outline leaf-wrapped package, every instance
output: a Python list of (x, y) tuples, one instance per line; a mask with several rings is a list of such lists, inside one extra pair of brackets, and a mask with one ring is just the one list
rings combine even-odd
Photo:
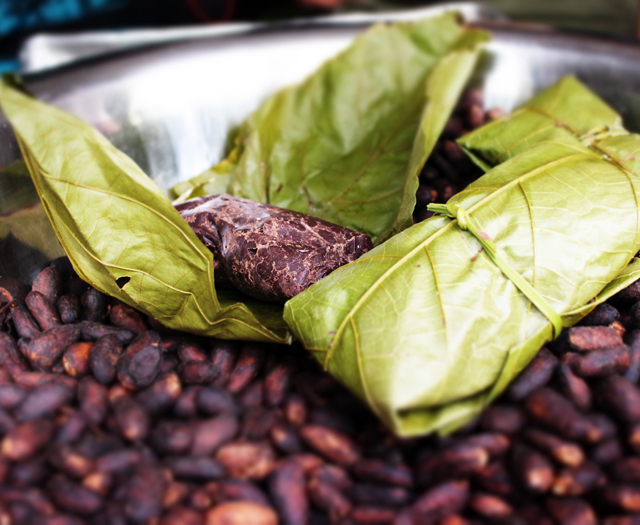
[[(476, 238), (447, 217), (436, 216), (402, 232), (349, 265), (341, 268), (285, 304), (285, 318), (294, 333), (327, 369), (360, 396), (395, 433), (406, 436), (452, 431), (468, 421), (497, 396), (554, 335), (552, 322), (542, 314), (484, 252)], [(463, 209), (482, 235), (494, 242), (501, 257), (525, 280), (562, 319), (563, 326), (571, 326), (602, 301), (640, 276), (640, 262), (633, 258), (640, 247), (640, 161), (632, 160), (640, 147), (640, 135), (592, 136), (585, 142), (560, 126), (543, 139), (491, 170), (447, 203), (447, 209), (456, 217)], [(556, 104), (568, 114), (590, 111), (588, 107), (573, 105), (574, 99), (561, 86)], [(508, 134), (512, 127), (505, 125), (503, 133)]]
[(474, 68), (489, 33), (461, 25), (453, 12), (442, 16), (414, 22), (375, 26), (357, 38), (349, 48), (326, 63), (303, 83), (283, 90), (271, 97), (243, 123), (231, 141), (235, 146), (222, 163), (192, 181), (180, 184), (172, 191), (186, 199), (221, 192), (312, 215), (369, 235), (376, 244), (411, 225), (419, 172), (433, 148)]
[(161, 190), (131, 159), (111, 145), (98, 131), (74, 116), (30, 97), (3, 81), (0, 85), (0, 105), (12, 126), (38, 193), (59, 240), (79, 275), (96, 288), (156, 318), (166, 326), (198, 334), (225, 338), (282, 342), (289, 341), (288, 331), (282, 319), (282, 308), (278, 305), (267, 305), (227, 290), (215, 291), (212, 255), (198, 239)]
[(192, 199), (177, 205), (176, 209), (192, 228), (198, 237), (213, 252), (217, 281), (222, 276), (225, 282), (250, 296), (266, 301), (283, 302), (301, 292), (342, 265), (352, 262), (372, 248), (371, 241), (368, 236), (308, 215), (228, 195), (222, 194)]

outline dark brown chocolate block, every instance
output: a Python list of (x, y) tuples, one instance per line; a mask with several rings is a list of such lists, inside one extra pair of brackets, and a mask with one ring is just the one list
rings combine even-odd
[(267, 301), (285, 301), (301, 292), (340, 266), (353, 261), (373, 247), (369, 236), (308, 215), (224, 194), (192, 199), (176, 206), (180, 214), (187, 221), (198, 237), (214, 253), (216, 283), (228, 284), (253, 297)]

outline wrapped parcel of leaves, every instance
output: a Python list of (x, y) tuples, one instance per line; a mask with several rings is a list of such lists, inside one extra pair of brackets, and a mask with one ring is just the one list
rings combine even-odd
[[(451, 432), (472, 418), (496, 397), (554, 335), (553, 324), (502, 271), (482, 246), (495, 246), (497, 256), (525, 281), (551, 310), (557, 312), (561, 326), (571, 326), (603, 300), (640, 277), (640, 264), (634, 257), (640, 247), (640, 155), (640, 137), (617, 128), (612, 134), (587, 132), (579, 136), (566, 127), (556, 126), (539, 142), (532, 141), (523, 151), (497, 166), (452, 199), (443, 210), (452, 217), (437, 215), (404, 231), (309, 288), (285, 304), (285, 319), (294, 333), (328, 371), (357, 393), (388, 426), (401, 436)], [(574, 89), (587, 89), (577, 84), (570, 89), (562, 82), (544, 93), (567, 115), (590, 112), (590, 107), (575, 103)], [(506, 119), (501, 132), (490, 138), (490, 143), (523, 133)], [(592, 124), (602, 131), (613, 123), (596, 115)], [(475, 135), (475, 146), (483, 145), (483, 127)], [(525, 135), (537, 132), (534, 126)]]
[(490, 36), (487, 32), (460, 24), (455, 13), (448, 14), (411, 23), (376, 25), (359, 37), (344, 51), (324, 64), (304, 82), (276, 93), (243, 123), (230, 141), (235, 145), (221, 163), (193, 180), (177, 185), (172, 191), (183, 200), (215, 193), (224, 193), (312, 215), (371, 236), (375, 245), (411, 225), (419, 174), (473, 71), (481, 51)]
[(212, 254), (199, 240), (162, 191), (131, 159), (111, 145), (98, 131), (74, 116), (30, 97), (3, 80), (0, 84), (0, 106), (12, 126), (37, 191), (58, 238), (78, 274), (96, 288), (154, 317), (169, 327), (198, 334), (224, 338), (284, 342), (289, 340), (288, 330), (282, 319), (282, 308), (278, 305), (261, 303), (236, 292), (215, 290)]

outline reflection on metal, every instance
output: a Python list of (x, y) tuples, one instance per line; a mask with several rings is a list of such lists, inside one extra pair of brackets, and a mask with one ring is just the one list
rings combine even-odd
[[(141, 50), (27, 77), (28, 86), (38, 96), (81, 117), (101, 130), (115, 145), (128, 153), (163, 189), (197, 174), (221, 158), (227, 131), (238, 123), (272, 92), (288, 84), (302, 80), (322, 62), (346, 47), (355, 34), (367, 26), (368, 22), (336, 20), (307, 25), (299, 24), (287, 29), (263, 27), (240, 34), (204, 38)], [(475, 83), (485, 87), (487, 106), (511, 109), (568, 72), (576, 74), (621, 111), (630, 129), (640, 129), (640, 46), (504, 23), (485, 23), (495, 34)], [(37, 249), (37, 254), (23, 248), (24, 242), (0, 243), (0, 274), (31, 278), (50, 255)], [(5, 167), (21, 157), (8, 127), (0, 116), (0, 167)], [(0, 218), (10, 213), (2, 205), (19, 190), (0, 181)]]

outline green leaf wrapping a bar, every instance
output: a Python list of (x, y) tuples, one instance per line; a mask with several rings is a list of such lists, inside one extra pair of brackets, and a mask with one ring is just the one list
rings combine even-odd
[[(456, 221), (438, 215), (398, 234), (353, 263), (339, 269), (285, 304), (285, 321), (325, 368), (358, 394), (386, 424), (401, 436), (453, 431), (480, 412), (524, 368), (542, 346), (553, 338), (553, 325), (496, 266), (470, 233), (459, 228)], [(586, 90), (572, 80), (564, 81), (541, 94), (554, 100), (554, 110), (569, 120), (577, 112), (588, 130), (577, 137), (565, 126), (550, 128), (539, 143), (533, 140), (518, 154), (494, 168), (447, 203), (452, 208), (463, 207), (482, 233), (495, 243), (502, 259), (508, 262), (562, 318), (564, 327), (572, 325), (599, 303), (640, 277), (640, 261), (633, 258), (640, 247), (640, 159), (640, 136), (628, 134), (614, 136), (603, 134), (584, 139), (591, 128), (619, 130), (618, 117), (598, 100), (593, 118), (574, 90)], [(498, 128), (495, 123), (477, 131), (473, 152), (489, 150), (493, 144), (510, 147), (537, 131), (532, 127), (522, 132), (514, 116), (484, 142), (482, 132)]]
[(222, 163), (200, 176), (173, 189), (183, 200), (226, 189), (229, 194), (313, 215), (369, 235), (375, 245), (411, 225), (419, 172), (435, 144), (474, 68), (481, 49), (490, 36), (484, 31), (466, 28), (458, 23), (454, 14), (449, 13), (440, 17), (409, 23), (376, 26), (357, 38), (349, 48), (326, 63), (302, 84), (281, 91), (269, 99), (239, 127), (235, 148)]
[(268, 305), (225, 291), (215, 293), (212, 254), (198, 239), (156, 184), (128, 157), (110, 144), (98, 131), (74, 116), (27, 96), (3, 81), (0, 85), (0, 104), (14, 131), (38, 193), (59, 240), (79, 275), (96, 288), (154, 317), (168, 327), (221, 338), (284, 342), (289, 340), (288, 330), (282, 319), (282, 308), (278, 305)]

